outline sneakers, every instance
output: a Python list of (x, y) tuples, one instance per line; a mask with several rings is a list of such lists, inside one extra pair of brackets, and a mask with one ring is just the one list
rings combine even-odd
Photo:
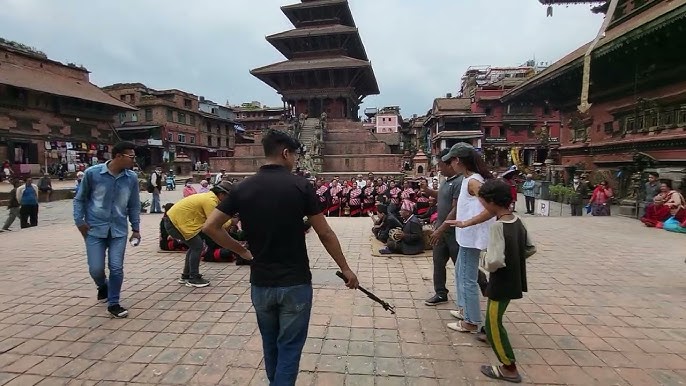
[(449, 302), (447, 296), (437, 294), (432, 297), (426, 300), (425, 301), (425, 305), (430, 306), (434, 306), (440, 304)]
[(98, 301), (101, 302), (107, 302), (108, 298), (108, 286), (106, 285), (104, 285), (98, 289), (97, 298)]
[(119, 305), (120, 304), (116, 304), (108, 307), (108, 312), (113, 316), (116, 318), (126, 318), (128, 315), (128, 311), (124, 308)]
[(178, 282), (179, 284), (183, 284), (185, 285), (189, 279), (189, 275), (186, 275), (182, 274), (180, 278), (179, 277)]
[(190, 287), (200, 288), (204, 287), (209, 286), (210, 282), (202, 277), (201, 275), (198, 275), (194, 277), (191, 277), (186, 281), (185, 286)]
[(464, 315), (462, 311), (458, 310), (452, 310), (451, 309), (450, 314), (457, 319), (462, 320), (464, 320)]

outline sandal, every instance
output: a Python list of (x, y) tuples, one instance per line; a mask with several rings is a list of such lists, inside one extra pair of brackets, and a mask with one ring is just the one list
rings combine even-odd
[(448, 322), (447, 327), (453, 330), (463, 333), (471, 333), (475, 334), (479, 332), (479, 329), (477, 328), (473, 330), (467, 328), (463, 326), (465, 322), (461, 321), (460, 322), (454, 323), (449, 323)]
[(521, 383), (522, 381), (521, 375), (517, 374), (518, 375), (514, 377), (508, 376), (503, 374), (500, 367), (498, 366), (482, 365), (480, 369), (481, 373), (488, 377), (492, 379), (501, 380), (513, 383)]

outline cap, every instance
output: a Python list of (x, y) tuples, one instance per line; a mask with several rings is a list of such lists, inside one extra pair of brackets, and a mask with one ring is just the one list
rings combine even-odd
[(383, 214), (387, 214), (387, 205), (383, 204), (378, 204), (377, 203), (376, 208), (378, 212)]
[(475, 150), (473, 146), (467, 143), (463, 142), (459, 142), (451, 147), (447, 154), (440, 159), (444, 162), (448, 162), (450, 159), (454, 158), (467, 157)]
[(222, 181), (214, 186), (216, 188), (223, 192), (227, 194), (229, 194), (232, 188), (232, 183), (228, 181)]

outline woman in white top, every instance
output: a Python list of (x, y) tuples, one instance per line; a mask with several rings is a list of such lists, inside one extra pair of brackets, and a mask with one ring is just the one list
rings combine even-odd
[(478, 332), (482, 319), (480, 310), (479, 287), (477, 283), (480, 252), (486, 249), (489, 242), (490, 226), (494, 216), (484, 208), (478, 198), (479, 189), (485, 180), (494, 178), (488, 170), (480, 154), (470, 145), (463, 143), (458, 143), (452, 147), (447, 155), (442, 158), (443, 162), (449, 163), (456, 172), (464, 176), (457, 204), (456, 219), (445, 221), (453, 226), (457, 227), (456, 236), (459, 245), (458, 262), (455, 272), (455, 278), (457, 297), (457, 310), (450, 313), (455, 317), (461, 320), (457, 323), (451, 323), (447, 326), (454, 330), (462, 332)]

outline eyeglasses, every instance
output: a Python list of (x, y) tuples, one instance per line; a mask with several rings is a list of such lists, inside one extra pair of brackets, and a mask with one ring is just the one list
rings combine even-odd
[(123, 156), (127, 157), (131, 159), (135, 159), (136, 157), (136, 155), (134, 154), (120, 154)]

